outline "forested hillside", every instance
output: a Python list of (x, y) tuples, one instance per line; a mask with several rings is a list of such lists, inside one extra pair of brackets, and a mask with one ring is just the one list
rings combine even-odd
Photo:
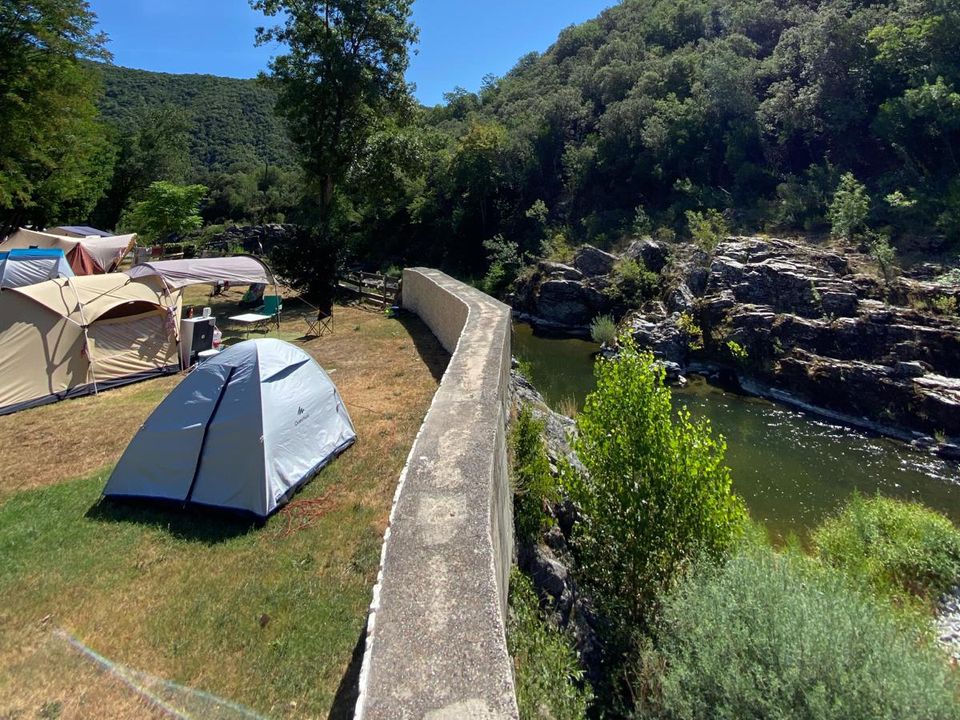
[[(888, 230), (896, 244), (921, 236), (938, 244), (960, 236), (960, 4), (945, 0), (626, 0), (595, 19), (564, 31), (547, 53), (527, 55), (506, 77), (489, 83), (477, 94), (458, 91), (426, 115), (428, 157), (425, 183), (397, 209), (393, 221), (410, 213), (410, 232), (392, 247), (432, 254), (431, 261), (474, 269), (484, 261), (483, 242), (499, 234), (533, 252), (545, 241), (611, 243), (634, 231), (687, 234), (689, 212), (721, 211), (731, 229), (788, 231), (827, 229), (826, 210), (843, 174), (851, 171), (870, 196), (869, 226)], [(382, 223), (378, 239), (405, 224)]]
[(137, 123), (145, 110), (171, 106), (183, 110), (189, 127), (189, 174), (194, 177), (204, 177), (207, 173), (228, 171), (238, 165), (271, 165), (288, 166), (294, 164), (293, 151), (284, 128), (274, 112), (275, 92), (256, 80), (244, 80), (203, 75), (177, 75), (124, 68), (111, 65), (99, 65), (103, 78), (104, 93), (99, 103), (103, 119), (121, 126)]

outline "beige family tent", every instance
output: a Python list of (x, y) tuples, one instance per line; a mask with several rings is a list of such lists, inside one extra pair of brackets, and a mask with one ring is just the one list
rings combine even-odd
[(132, 282), (124, 272), (71, 278), (62, 278), (4, 291), (0, 296), (0, 414), (7, 414), (30, 407), (95, 392), (179, 369), (177, 337), (181, 305), (180, 292), (169, 293), (158, 278)]
[(79, 276), (114, 272), (124, 257), (136, 243), (137, 235), (75, 237), (21, 228), (7, 237), (0, 245), (0, 253), (14, 249), (37, 248), (62, 249), (74, 273)]

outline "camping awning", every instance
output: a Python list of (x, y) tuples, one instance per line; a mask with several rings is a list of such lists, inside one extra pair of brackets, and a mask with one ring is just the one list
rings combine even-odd
[(273, 274), (263, 262), (251, 256), (236, 256), (232, 257), (208, 258), (161, 261), (150, 262), (135, 266), (128, 271), (128, 275), (134, 280), (156, 276), (160, 277), (169, 289), (179, 289), (190, 285), (211, 284), (223, 281), (241, 285), (258, 283), (268, 285), (275, 284)]

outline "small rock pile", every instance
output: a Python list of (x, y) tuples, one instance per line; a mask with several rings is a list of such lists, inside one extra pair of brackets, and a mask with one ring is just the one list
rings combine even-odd
[(226, 252), (238, 246), (242, 247), (245, 253), (261, 255), (269, 254), (275, 245), (282, 242), (293, 234), (296, 229), (295, 225), (271, 223), (257, 226), (231, 226), (209, 240), (204, 246), (205, 250), (220, 252)]
[(960, 663), (960, 585), (953, 587), (950, 592), (943, 595), (939, 601), (935, 621), (935, 628), (939, 644), (949, 652), (954, 663)]

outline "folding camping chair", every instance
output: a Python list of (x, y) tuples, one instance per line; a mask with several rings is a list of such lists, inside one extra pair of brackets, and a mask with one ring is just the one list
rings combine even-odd
[(333, 323), (332, 307), (325, 310), (318, 308), (315, 316), (309, 315), (304, 318), (308, 325), (307, 336), (323, 337), (327, 333), (333, 334), (334, 330)]
[(283, 306), (282, 302), (282, 298), (277, 295), (268, 295), (263, 297), (263, 304), (256, 312), (262, 315), (268, 316), (271, 320), (275, 319), (278, 329), (280, 328), (281, 314)]

